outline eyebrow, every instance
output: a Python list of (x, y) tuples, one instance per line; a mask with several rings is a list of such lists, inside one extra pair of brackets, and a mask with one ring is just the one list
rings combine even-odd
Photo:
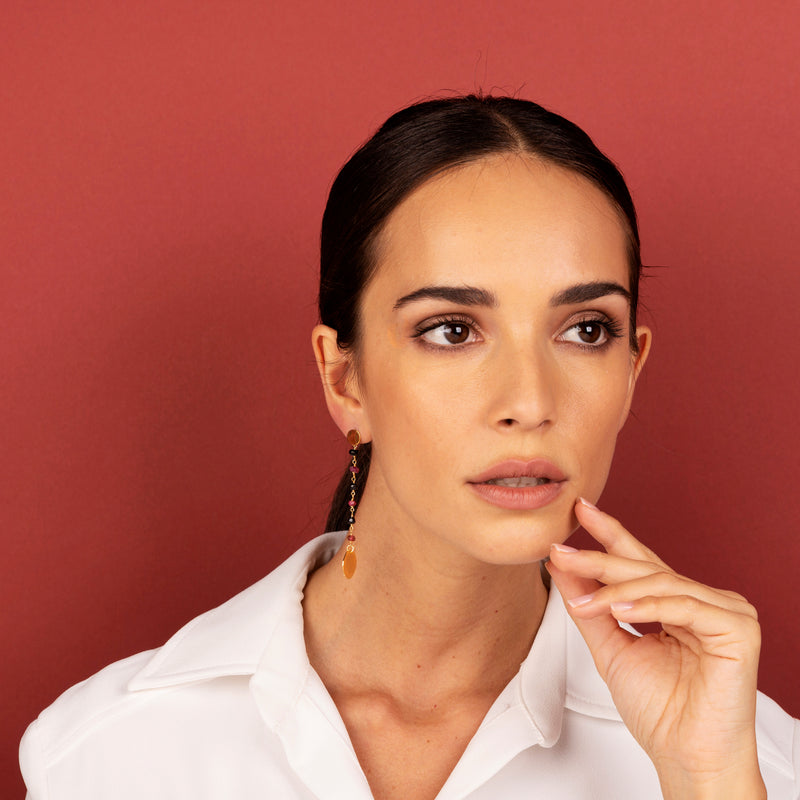
[[(490, 291), (471, 286), (457, 287), (435, 285), (423, 287), (400, 298), (395, 302), (393, 310), (397, 310), (408, 304), (425, 299), (435, 299), (448, 301), (458, 305), (473, 306), (496, 307), (498, 304), (496, 296)], [(609, 295), (620, 295), (631, 303), (631, 293), (618, 283), (597, 281), (573, 285), (559, 292), (551, 298), (550, 305), (554, 307), (587, 302)]]
[(496, 296), (491, 292), (480, 288), (467, 286), (461, 287), (439, 286), (427, 286), (414, 291), (398, 299), (393, 306), (395, 311), (410, 303), (424, 299), (435, 299), (448, 301), (458, 305), (496, 307), (497, 303)]
[(631, 300), (631, 293), (618, 283), (597, 281), (579, 284), (569, 287), (559, 292), (551, 298), (550, 305), (554, 307), (564, 305), (576, 304), (591, 301), (609, 295), (619, 295), (625, 298), (630, 304)]

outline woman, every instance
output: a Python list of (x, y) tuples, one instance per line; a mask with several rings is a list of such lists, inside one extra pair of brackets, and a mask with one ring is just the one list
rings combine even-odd
[[(509, 98), (467, 97), (425, 102), (395, 114), (350, 160), (333, 184), (323, 222), (319, 324), (311, 337), (331, 417), (348, 440), (348, 468), (332, 507), (329, 533), (308, 544), (263, 581), (188, 625), (161, 649), (119, 662), (66, 693), (31, 726), (22, 744), (22, 764), (31, 797), (447, 798), (726, 798), (799, 797), (800, 726), (755, 690), (760, 632), (754, 610), (741, 596), (707, 587), (678, 575), (615, 520), (596, 508), (652, 337), (636, 320), (640, 255), (635, 211), (620, 173), (579, 128), (532, 103)], [(563, 543), (580, 523), (606, 551), (577, 551)], [(663, 632), (639, 637), (622, 624), (660, 622)]]

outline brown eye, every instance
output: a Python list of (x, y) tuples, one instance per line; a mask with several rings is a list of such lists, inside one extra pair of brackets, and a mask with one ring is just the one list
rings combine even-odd
[(598, 320), (586, 320), (574, 324), (562, 334), (560, 338), (564, 341), (588, 347), (595, 347), (599, 348), (608, 343), (611, 336), (615, 336), (614, 331), (609, 331), (609, 323), (602, 322)]
[(469, 335), (469, 329), (464, 323), (449, 323), (442, 326), (443, 334), (444, 338), (451, 344), (461, 344), (465, 342)]
[(587, 322), (583, 323), (580, 323), (577, 327), (579, 337), (585, 344), (595, 344), (602, 339), (604, 331), (602, 326), (596, 322)]
[(470, 324), (459, 320), (451, 320), (435, 323), (418, 335), (430, 344), (444, 348), (472, 343), (475, 339), (475, 334)]

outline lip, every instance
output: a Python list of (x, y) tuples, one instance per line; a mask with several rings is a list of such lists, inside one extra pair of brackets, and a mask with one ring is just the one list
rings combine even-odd
[(566, 476), (561, 469), (546, 459), (538, 458), (531, 460), (509, 459), (493, 466), (477, 476), (469, 480), (469, 483), (474, 484), (484, 483), (491, 480), (519, 477), (546, 478), (553, 482), (558, 482), (566, 480)]
[[(554, 501), (560, 494), (567, 478), (563, 471), (551, 462), (544, 459), (525, 460), (510, 459), (497, 464), (468, 481), (469, 486), (482, 499), (493, 505), (510, 510), (533, 510), (544, 507)], [(515, 477), (547, 478), (549, 483), (528, 487), (510, 487), (488, 484), (487, 481)]]

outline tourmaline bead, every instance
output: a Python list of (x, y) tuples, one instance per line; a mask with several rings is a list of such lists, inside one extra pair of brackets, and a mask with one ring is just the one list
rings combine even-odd
[(354, 456), (358, 454), (358, 451), (354, 449), (350, 449), (349, 454)]
[(353, 534), (348, 534), (346, 538), (347, 538), (348, 541), (355, 541), (355, 537), (356, 538)]
[(351, 500), (347, 502), (350, 507), (355, 507), (356, 505), (356, 501), (354, 500)]
[(350, 470), (351, 473), (356, 474), (360, 471), (358, 467), (354, 466), (350, 466), (349, 470)]

